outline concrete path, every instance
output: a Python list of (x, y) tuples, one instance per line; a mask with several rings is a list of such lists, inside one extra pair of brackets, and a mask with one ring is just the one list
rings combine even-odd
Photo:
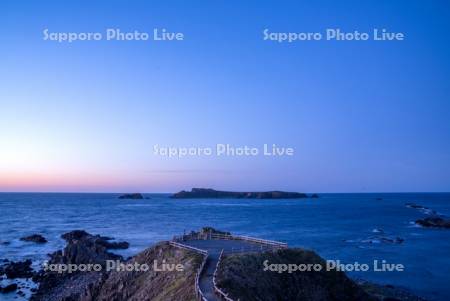
[(230, 254), (254, 252), (260, 252), (273, 249), (270, 246), (242, 240), (225, 240), (213, 239), (211, 240), (187, 240), (180, 243), (200, 249), (208, 251), (209, 256), (204, 268), (204, 271), (199, 280), (199, 285), (201, 290), (208, 301), (213, 301), (220, 300), (214, 291), (213, 276), (221, 251), (224, 250), (224, 255)]

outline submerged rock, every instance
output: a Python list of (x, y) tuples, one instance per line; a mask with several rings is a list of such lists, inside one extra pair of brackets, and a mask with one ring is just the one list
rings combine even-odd
[[(381, 243), (388, 244), (402, 244), (404, 241), (404, 239), (400, 237), (394, 236), (383, 236), (379, 235), (377, 236), (371, 236), (367, 238), (363, 239), (349, 240), (344, 240), (345, 242), (352, 243), (356, 243), (375, 244), (383, 244)], [(377, 230), (378, 231), (383, 231), (378, 229), (374, 229), (373, 231)], [(377, 233), (383, 234), (383, 232), (374, 232)]]
[(276, 191), (258, 192), (240, 192), (222, 191), (218, 191), (213, 189), (197, 188), (192, 188), (191, 191), (183, 191), (173, 194), (172, 198), (180, 199), (197, 198), (235, 198), (258, 199), (286, 199), (307, 198), (307, 195), (303, 193), (291, 192)]
[(425, 214), (430, 215), (438, 215), (438, 213), (434, 210), (424, 206), (412, 203), (407, 203), (404, 205), (408, 208), (416, 209), (420, 211)]
[(15, 284), (10, 284), (4, 287), (1, 287), (0, 285), (0, 293), (3, 293), (4, 294), (12, 292), (17, 290), (18, 288), (17, 284), (13, 283)]
[(133, 193), (129, 194), (124, 194), (120, 196), (119, 195), (119, 199), (144, 199), (143, 195), (139, 193)]
[(417, 224), (424, 227), (439, 228), (441, 228), (450, 229), (450, 221), (449, 219), (445, 219), (437, 216), (432, 216), (434, 217), (425, 217), (427, 218), (417, 220), (416, 223)]
[(47, 243), (47, 241), (42, 235), (38, 234), (34, 234), (32, 235), (20, 238), (21, 241), (25, 241), (39, 243)]

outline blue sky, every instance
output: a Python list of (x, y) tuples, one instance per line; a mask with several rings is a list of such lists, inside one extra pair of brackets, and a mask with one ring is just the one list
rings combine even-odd
[[(446, 1), (317, 1), (313, 3), (296, 1), (277, 2), (273, 1), (91, 1), (1, 1), (0, 6), (0, 138), (0, 191), (174, 191), (198, 186), (238, 190), (264, 190), (277, 189), (313, 192), (450, 191), (450, 166), (450, 4)], [(153, 154), (153, 145), (208, 147), (217, 143), (256, 146), (266, 143), (295, 148), (294, 157), (270, 158), (261, 157), (225, 158), (192, 157), (181, 159), (162, 158)], [(405, 33), (405, 41), (384, 42), (370, 41), (307, 41), (288, 44), (264, 41), (262, 32), (266, 27), (274, 32), (322, 32), (327, 28), (340, 28), (345, 31), (371, 31), (376, 28)], [(103, 32), (107, 28), (119, 28), (123, 31), (152, 31), (154, 27), (184, 33), (186, 40), (175, 42), (136, 41), (93, 41), (66, 43), (43, 41), (42, 31), (47, 28), (52, 32)]]

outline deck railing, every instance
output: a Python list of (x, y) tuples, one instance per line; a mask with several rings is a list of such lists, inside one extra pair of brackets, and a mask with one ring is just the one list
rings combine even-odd
[(251, 242), (256, 243), (273, 246), (273, 247), (283, 249), (288, 247), (288, 244), (286, 243), (270, 240), (261, 239), (248, 236), (231, 235), (223, 234), (211, 233), (210, 235), (210, 239), (214, 239), (233, 240), (242, 240)]
[(197, 271), (195, 279), (195, 291), (197, 298), (197, 300), (202, 301), (208, 301), (201, 290), (199, 285), (199, 281), (200, 277), (203, 272), (204, 267), (208, 258), (208, 252), (205, 250), (200, 249), (186, 245), (174, 241), (170, 241), (169, 244), (175, 247), (193, 251), (199, 253), (203, 255), (203, 259), (201, 264)]
[[(263, 246), (268, 247), (270, 251), (289, 248), (287, 243), (270, 240), (261, 239), (248, 236), (244, 236), (224, 234), (214, 233), (210, 232), (198, 233), (192, 233), (178, 236), (174, 236), (170, 244), (176, 247), (194, 251), (203, 255), (205, 255), (201, 265), (197, 271), (195, 282), (195, 289), (196, 295), (199, 301), (208, 301), (201, 290), (199, 284), (199, 280), (202, 273), (208, 257), (208, 251), (183, 244), (182, 241), (195, 240), (211, 240), (215, 239), (220, 240), (242, 240), (254, 243), (260, 244), (262, 252), (264, 250)], [(221, 289), (217, 285), (216, 280), (216, 276), (218, 269), (223, 257), (224, 250), (222, 248), (213, 276), (214, 291), (222, 300), (229, 301), (234, 301)]]
[(223, 249), (222, 249), (213, 275), (213, 280), (214, 290), (217, 295), (222, 299), (228, 301), (235, 301), (227, 296), (229, 295), (227, 294), (217, 286), (216, 279), (216, 275), (220, 264), (223, 256)]
[(211, 239), (232, 240), (242, 240), (271, 246), (276, 248), (283, 249), (288, 248), (288, 244), (282, 242), (251, 237), (250, 236), (234, 235), (214, 233), (194, 233), (185, 235), (178, 236), (174, 236), (173, 241), (180, 242), (188, 240), (207, 240)]

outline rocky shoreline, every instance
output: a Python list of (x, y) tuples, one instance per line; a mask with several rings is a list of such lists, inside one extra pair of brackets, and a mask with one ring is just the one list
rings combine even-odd
[[(195, 285), (195, 276), (204, 256), (192, 251), (174, 247), (167, 242), (161, 242), (128, 259), (123, 258), (109, 250), (129, 248), (128, 242), (114, 242), (112, 238), (88, 233), (82, 230), (74, 230), (61, 236), (67, 243), (64, 249), (49, 254), (49, 260), (38, 273), (31, 269), (31, 261), (15, 262), (3, 260), (0, 272), (6, 279), (29, 278), (39, 285), (32, 292), (31, 301), (49, 301), (164, 300), (196, 300)], [(372, 285), (366, 281), (363, 286), (349, 278), (342, 272), (333, 271), (329, 272), (287, 273), (261, 273), (262, 262), (268, 259), (273, 262), (286, 263), (306, 263), (310, 264), (323, 263), (323, 259), (314, 252), (302, 249), (287, 249), (274, 252), (251, 253), (226, 256), (219, 271), (218, 280), (221, 287), (226, 290), (237, 300), (296, 300), (300, 295), (303, 300), (424, 300), (402, 290), (397, 292), (396, 288)], [(0, 288), (0, 293), (23, 296), (25, 287), (14, 283)], [(182, 270), (171, 269), (163, 270), (149, 269), (145, 271), (125, 268), (147, 265), (152, 267), (157, 262), (166, 266), (183, 266)], [(99, 270), (81, 271), (68, 271), (54, 268), (68, 265), (97, 266)], [(120, 268), (107, 269), (110, 262), (115, 262)], [(210, 227), (204, 227), (204, 231), (218, 231)]]

